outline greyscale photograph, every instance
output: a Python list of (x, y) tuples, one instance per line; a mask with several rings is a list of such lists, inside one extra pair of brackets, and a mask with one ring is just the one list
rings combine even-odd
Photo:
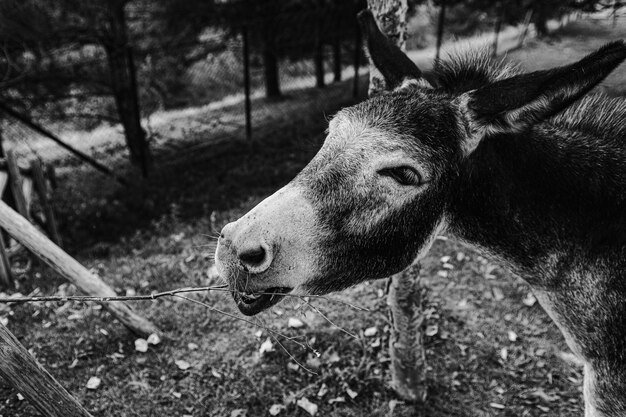
[(626, 0), (0, 0), (0, 417), (626, 417)]

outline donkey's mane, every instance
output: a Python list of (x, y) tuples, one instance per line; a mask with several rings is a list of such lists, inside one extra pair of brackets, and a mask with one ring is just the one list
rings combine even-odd
[[(485, 86), (495, 81), (513, 76), (521, 73), (519, 66), (500, 59), (492, 59), (489, 46), (477, 47), (457, 48), (448, 53), (446, 58), (437, 63), (434, 70), (437, 86), (449, 93), (458, 94)], [(586, 96), (565, 110), (549, 119), (547, 122), (569, 129), (577, 130), (608, 138), (615, 138), (622, 141), (626, 147), (626, 98), (613, 98), (601, 93), (593, 93)]]
[(436, 78), (436, 82), (438, 87), (449, 93), (458, 94), (485, 86), (495, 81), (513, 76), (520, 73), (519, 66), (502, 60), (496, 60), (492, 59), (490, 50), (487, 46), (479, 47), (467, 47), (467, 48), (460, 46), (448, 52), (446, 58), (437, 62), (433, 71)]

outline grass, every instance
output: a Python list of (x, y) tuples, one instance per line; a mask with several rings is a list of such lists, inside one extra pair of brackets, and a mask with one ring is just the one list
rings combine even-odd
[[(274, 403), (285, 406), (280, 415), (307, 416), (295, 401), (304, 397), (319, 406), (320, 416), (577, 416), (582, 414), (582, 370), (571, 358), (558, 329), (529, 295), (529, 287), (488, 259), (452, 240), (438, 240), (423, 264), (422, 281), (427, 292), (426, 321), (430, 336), (425, 337), (428, 362), (428, 400), (417, 406), (400, 403), (388, 386), (388, 320), (383, 281), (365, 283), (331, 297), (368, 308), (363, 312), (328, 300), (311, 301), (331, 322), (358, 336), (354, 339), (298, 300), (289, 300), (258, 316), (258, 327), (177, 297), (130, 304), (166, 331), (168, 338), (144, 353), (135, 350), (134, 337), (97, 304), (47, 302), (0, 307), (0, 316), (7, 318), (9, 328), (68, 390), (96, 416), (266, 416)], [(311, 90), (304, 101), (289, 100), (271, 105), (267, 116), (282, 115), (255, 130), (256, 144), (213, 135), (202, 127), (212, 115), (199, 112), (186, 115), (172, 125), (192, 127), (171, 132), (165, 123), (156, 144), (157, 171), (151, 179), (124, 190), (84, 166), (65, 163), (56, 196), (68, 249), (81, 261), (102, 276), (119, 294), (156, 292), (184, 286), (208, 285), (214, 243), (210, 236), (225, 223), (241, 215), (296, 174), (320, 146), (325, 118), (312, 119), (304, 109), (338, 107), (347, 103), (349, 84), (338, 84), (322, 94)], [(588, 45), (624, 35), (600, 22), (578, 22), (548, 42), (532, 42), (528, 49), (511, 54), (511, 58), (522, 58), (526, 64), (553, 66), (554, 50), (585, 51)], [(75, 292), (48, 269), (37, 267), (19, 277), (19, 291), (26, 294), (36, 289), (48, 295)], [(22, 417), (38, 414), (9, 387), (0, 383), (0, 415)], [(193, 299), (241, 318), (226, 293), (197, 294)], [(126, 175), (132, 175), (118, 147), (100, 150), (107, 162)], [(282, 339), (283, 350), (263, 327), (308, 342), (310, 349)], [(91, 376), (101, 377), (101, 385), (93, 391), (85, 387)], [(305, 324), (301, 329), (288, 327), (289, 318), (298, 318)], [(269, 339), (274, 351), (260, 354), (260, 347)], [(366, 338), (364, 329), (376, 327), (376, 335)], [(182, 370), (175, 361), (187, 361), (191, 367)], [(441, 261), (449, 255), (452, 269)], [(315, 372), (305, 371), (295, 360)]]

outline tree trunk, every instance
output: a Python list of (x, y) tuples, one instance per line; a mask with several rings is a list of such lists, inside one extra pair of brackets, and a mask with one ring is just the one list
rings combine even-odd
[(501, 31), (502, 22), (504, 18), (504, 5), (500, 2), (497, 7), (496, 11), (497, 15), (495, 24), (494, 33), (494, 39), (492, 49), (492, 55), (493, 57), (497, 56), (497, 51), (500, 31)]
[(107, 54), (111, 79), (111, 86), (119, 117), (124, 130), (126, 142), (130, 152), (131, 162), (141, 168), (143, 176), (146, 177), (151, 169), (152, 159), (145, 132), (141, 125), (141, 117), (136, 79), (136, 72), (134, 60), (127, 34), (124, 6), (125, 1), (111, 1), (106, 3), (109, 8), (110, 37), (104, 46)]
[(333, 71), (334, 77), (332, 81), (337, 82), (341, 81), (342, 77), (342, 73), (341, 50), (341, 43), (338, 37), (333, 41), (332, 47), (333, 57)]
[(265, 84), (266, 98), (277, 98), (281, 97), (278, 68), (278, 58), (272, 48), (266, 45), (263, 50), (263, 58), (264, 72)]
[(537, 35), (539, 38), (547, 36), (549, 32), (547, 25), (548, 17), (548, 12), (546, 4), (545, 6), (543, 0), (538, 0), (534, 3), (533, 12), (533, 23), (534, 23)]
[(324, 76), (325, 74), (324, 68), (323, 45), (321, 41), (316, 41), (314, 56), (314, 62), (316, 82), (316, 88), (324, 88), (325, 84)]
[(440, 53), (441, 47), (443, 41), (443, 37), (445, 22), (445, 11), (446, 7), (445, 0), (441, 0), (440, 11), (438, 19), (437, 31), (436, 50), (436, 55), (435, 60), (438, 61), (440, 57)]
[[(423, 344), (423, 325), (422, 296), (419, 275), (420, 264), (416, 262), (412, 267), (391, 277), (389, 284), (388, 302), (392, 326), (390, 340), (391, 373), (392, 377), (391, 385), (400, 397), (408, 401), (424, 401), (426, 397), (425, 372), (425, 352)], [(404, 50), (406, 38), (406, 24), (407, 0), (368, 0), (369, 6), (377, 20), (382, 31)], [(378, 93), (384, 86), (384, 81), (377, 71), (370, 71), (370, 95)]]

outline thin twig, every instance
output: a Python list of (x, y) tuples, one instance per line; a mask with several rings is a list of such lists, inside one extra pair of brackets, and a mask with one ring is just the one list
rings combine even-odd
[(212, 306), (208, 304), (201, 301), (190, 298), (182, 295), (174, 294), (173, 296), (183, 299), (202, 306), (218, 313), (252, 325), (256, 327), (259, 327), (267, 331), (272, 335), (280, 336), (284, 339), (292, 342), (306, 349), (306, 345), (302, 343), (297, 341), (296, 339), (303, 336), (291, 337), (258, 323), (256, 323), (243, 317), (232, 314)]
[(307, 306), (314, 310), (318, 314), (330, 324), (334, 327), (351, 337), (357, 340), (359, 340), (358, 336), (348, 331), (340, 326), (336, 324), (325, 315), (316, 307), (311, 304), (308, 300), (304, 299), (303, 300)]
[[(233, 293), (233, 290), (227, 288), (227, 284), (218, 286), (186, 287), (157, 293), (131, 296), (112, 296), (108, 297), (86, 296), (43, 296), (21, 297), (0, 297), (0, 303), (47, 302), (45, 301), (60, 302), (75, 301), (86, 302), (90, 301), (99, 302), (145, 301), (170, 296), (174, 296), (181, 293), (204, 292), (216, 291)], [(254, 294), (265, 295), (279, 295), (289, 297), (295, 297), (301, 299), (308, 297), (322, 299), (332, 302), (342, 304), (359, 311), (371, 311), (364, 307), (358, 306), (345, 301), (321, 295), (300, 294), (286, 293), (262, 292), (258, 292)]]
[(14, 303), (37, 302), (54, 301), (58, 302), (77, 301), (111, 302), (118, 301), (151, 300), (168, 296), (174, 296), (180, 293), (185, 293), (223, 290), (227, 288), (226, 284), (221, 286), (193, 287), (180, 288), (173, 290), (156, 293), (148, 295), (120, 296), (101, 297), (93, 296), (45, 296), (23, 297), (8, 297), (0, 298), (0, 303)]

